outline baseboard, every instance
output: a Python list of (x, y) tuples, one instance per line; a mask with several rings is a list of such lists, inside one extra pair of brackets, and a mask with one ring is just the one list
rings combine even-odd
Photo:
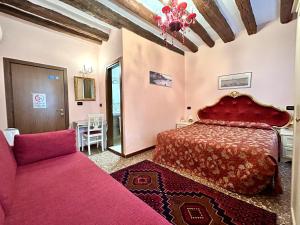
[(291, 207), (291, 210), (292, 222), (293, 225), (297, 225), (296, 222), (295, 215), (293, 207)]
[(125, 158), (129, 158), (138, 154), (140, 154), (153, 149), (157, 146), (153, 145), (155, 146), (151, 146), (147, 148), (139, 150), (135, 152), (131, 153), (127, 155), (126, 155), (122, 153), (117, 152), (109, 148), (105, 149), (115, 154)]
[(122, 153), (120, 153), (111, 149), (112, 148), (109, 148), (105, 149), (113, 153), (122, 157), (124, 157), (126, 156)]
[(157, 146), (153, 145), (155, 146), (151, 146), (147, 148), (139, 150), (133, 153), (127, 154), (129, 155), (124, 155), (125, 158), (129, 158), (138, 154), (140, 154), (153, 149)]

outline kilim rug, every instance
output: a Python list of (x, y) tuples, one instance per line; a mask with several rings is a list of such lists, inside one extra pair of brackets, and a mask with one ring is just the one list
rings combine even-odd
[(194, 181), (184, 177), (154, 163), (149, 161), (144, 161), (139, 163), (118, 171), (111, 175), (133, 193), (163, 216), (170, 222), (177, 225), (221, 225), (225, 224), (234, 225), (276, 225), (276, 214), (267, 211), (224, 194)]

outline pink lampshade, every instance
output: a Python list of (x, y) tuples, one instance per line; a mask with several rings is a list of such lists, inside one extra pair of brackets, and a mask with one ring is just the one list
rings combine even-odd
[(161, 21), (162, 17), (161, 19), (161, 16), (157, 15), (155, 17), (154, 15), (154, 20), (157, 22)]
[(165, 14), (169, 13), (171, 10), (172, 9), (168, 6), (164, 6), (162, 9), (162, 12)]
[(187, 7), (187, 3), (185, 2), (180, 2), (182, 3), (178, 4), (177, 8), (179, 9), (177, 10), (185, 10)]
[(189, 14), (190, 15), (186, 18), (189, 20), (194, 20), (196, 17), (196, 13), (193, 13)]

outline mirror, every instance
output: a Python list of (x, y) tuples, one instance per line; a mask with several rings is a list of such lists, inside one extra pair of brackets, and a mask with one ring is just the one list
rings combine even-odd
[(74, 81), (75, 97), (75, 101), (94, 101), (96, 100), (95, 93), (95, 79), (91, 78), (78, 77), (74, 77)]

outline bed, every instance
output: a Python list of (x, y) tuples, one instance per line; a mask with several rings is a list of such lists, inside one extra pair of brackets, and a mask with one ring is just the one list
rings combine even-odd
[(154, 162), (179, 169), (201, 177), (215, 184), (231, 191), (243, 194), (251, 195), (259, 193), (268, 187), (272, 187), (272, 192), (276, 194), (282, 193), (281, 185), (278, 170), (278, 162), (280, 154), (280, 138), (275, 128), (287, 126), (291, 120), (289, 113), (280, 110), (272, 106), (263, 105), (257, 102), (250, 96), (234, 92), (221, 98), (215, 105), (206, 107), (198, 111), (198, 121), (186, 127), (167, 131), (159, 133), (157, 137), (157, 143), (153, 158)]

